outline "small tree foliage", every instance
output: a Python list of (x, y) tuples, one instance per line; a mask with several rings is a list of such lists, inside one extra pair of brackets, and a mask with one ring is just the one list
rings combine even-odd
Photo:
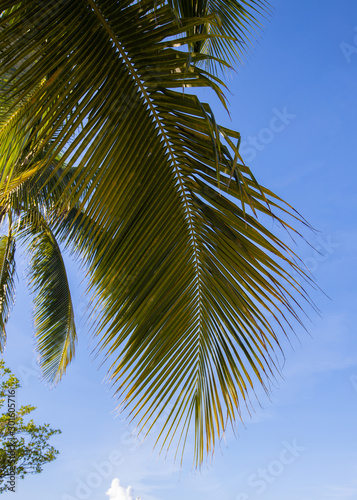
[(40, 425), (36, 425), (32, 419), (26, 422), (28, 415), (37, 408), (30, 405), (22, 406), (18, 409), (12, 407), (13, 403), (8, 404), (8, 401), (15, 401), (16, 390), (20, 388), (19, 381), (9, 368), (5, 367), (5, 363), (2, 359), (0, 362), (0, 407), (1, 411), (0, 420), (0, 494), (11, 488), (9, 478), (14, 476), (22, 479), (28, 474), (41, 473), (45, 464), (54, 460), (59, 452), (52, 446), (48, 442), (52, 435), (61, 433), (61, 431), (50, 428), (49, 424)]

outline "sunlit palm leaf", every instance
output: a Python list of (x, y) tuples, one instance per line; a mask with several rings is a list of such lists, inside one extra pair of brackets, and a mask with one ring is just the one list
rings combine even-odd
[[(169, 445), (176, 431), (184, 443), (191, 422), (196, 430), (195, 452), (198, 463), (224, 433), (228, 421), (232, 423), (257, 380), (265, 387), (274, 367), (272, 356), (279, 343), (273, 325), (277, 321), (283, 329), (291, 316), (299, 321), (295, 297), (308, 298), (291, 274), (300, 271), (289, 248), (255, 218), (260, 213), (285, 225), (278, 209), (291, 210), (265, 188), (259, 186), (239, 155), (239, 133), (219, 127), (209, 106), (181, 90), (183, 86), (210, 86), (225, 104), (221, 81), (195, 65), (207, 57), (184, 49), (185, 45), (210, 39), (205, 32), (184, 38), (197, 23), (197, 18), (177, 20), (168, 6), (158, 1), (122, 2), (62, 0), (46, 12), (40, 31), (35, 25), (37, 2), (7, 2), (22, 5), (20, 11), (8, 15), (9, 28), (0, 33), (0, 47), (13, 43), (5, 58), (4, 73), (21, 60), (10, 94), (12, 99), (38, 86), (30, 105), (21, 111), (20, 145), (26, 133), (34, 155), (27, 168), (41, 161), (44, 176), (57, 157), (62, 154), (46, 183), (52, 182), (51, 193), (59, 188), (57, 235), (86, 258), (97, 316), (93, 326), (99, 349), (111, 362), (110, 374), (118, 393), (142, 427), (168, 407), (172, 408), (161, 435), (163, 445)], [(51, 345), (51, 312), (48, 308), (41, 316), (45, 361), (57, 349)], [(47, 269), (36, 263), (36, 283), (50, 268), (48, 259)], [(199, 22), (213, 24), (215, 16), (206, 15)], [(20, 29), (23, 23), (29, 26), (25, 41)], [(47, 233), (43, 252), (48, 252), (50, 238)]]

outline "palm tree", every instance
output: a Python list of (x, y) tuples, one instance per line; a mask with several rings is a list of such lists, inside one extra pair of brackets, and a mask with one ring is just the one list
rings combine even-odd
[(1, 57), (0, 204), (10, 232), (0, 240), (2, 331), (12, 302), (14, 262), (14, 235), (28, 240), (33, 257), (31, 275), (35, 295), (36, 342), (44, 375), (51, 382), (59, 380), (73, 356), (76, 336), (70, 294), (60, 248), (68, 247), (86, 266), (95, 319), (92, 326), (98, 349), (110, 363), (109, 373), (120, 401), (137, 421), (139, 429), (159, 418), (165, 408), (171, 408), (158, 439), (162, 447), (169, 446), (176, 435), (176, 446), (183, 449), (191, 423), (195, 428), (195, 457), (198, 464), (239, 414), (258, 381), (267, 391), (270, 378), (275, 375), (274, 352), (280, 348), (276, 329), (286, 330), (292, 318), (300, 322), (300, 299), (310, 301), (293, 273), (305, 276), (293, 251), (258, 219), (273, 220), (295, 233), (283, 216), (305, 222), (285, 203), (266, 188), (259, 185), (239, 154), (240, 134), (217, 124), (211, 108), (186, 87), (209, 87), (226, 107), (222, 81), (217, 75), (246, 51), (250, 33), (260, 25), (256, 17), (268, 11), (264, 1), (110, 0), (84, 0), (36, 1), (2, 0), (0, 4), (1, 16), (0, 49)]

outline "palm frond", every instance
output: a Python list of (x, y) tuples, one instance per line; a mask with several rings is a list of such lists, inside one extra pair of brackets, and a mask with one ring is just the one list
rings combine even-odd
[(15, 240), (11, 234), (0, 236), (0, 348), (2, 353), (3, 351), (6, 340), (6, 323), (9, 317), (15, 298), (15, 284), (14, 280), (15, 274)]
[[(214, 15), (214, 22), (198, 24), (188, 30), (188, 35), (206, 34), (214, 35), (208, 38), (204, 37), (191, 45), (193, 51), (205, 53), (231, 64), (237, 61), (241, 63), (251, 51), (254, 44), (263, 28), (262, 19), (266, 19), (271, 13), (271, 8), (267, 0), (197, 0), (193, 1), (181, 0), (168, 0), (179, 18), (186, 17), (194, 17), (198, 19)], [(212, 64), (212, 60), (208, 59), (205, 64), (214, 72), (216, 64)], [(227, 37), (222, 37), (223, 33)]]
[[(16, 80), (8, 80), (9, 95), (30, 102), (12, 118), (22, 128), (6, 151), (12, 152), (19, 140), (22, 148), (35, 152), (25, 170), (40, 162), (43, 176), (53, 168), (43, 183), (48, 197), (57, 190), (59, 218), (54, 230), (60, 238), (88, 261), (91, 296), (98, 314), (92, 328), (100, 351), (110, 363), (110, 375), (118, 396), (141, 427), (159, 417), (165, 407), (173, 406), (160, 434), (161, 446), (169, 446), (175, 434), (181, 447), (192, 424), (196, 432), (195, 457), (200, 463), (241, 411), (241, 404), (246, 404), (257, 382), (266, 388), (275, 371), (273, 355), (279, 348), (276, 324), (285, 332), (292, 319), (300, 322), (300, 302), (309, 299), (293, 274), (304, 275), (293, 252), (257, 219), (258, 214), (289, 228), (281, 213), (294, 214), (289, 206), (258, 183), (239, 155), (240, 134), (217, 125), (212, 109), (195, 96), (178, 90), (194, 86), (211, 88), (225, 105), (222, 81), (197, 65), (213, 57), (191, 50), (191, 44), (214, 38), (210, 34), (216, 16), (208, 12), (198, 22), (211, 26), (200, 33), (189, 34), (199, 19), (186, 17), (178, 21), (167, 4), (153, 0), (110, 2), (104, 0), (60, 1), (47, 14), (39, 31), (34, 23), (37, 1), (5, 3), (19, 8), (3, 15), (8, 26), (0, 35), (0, 50), (5, 47), (3, 73), (18, 63)], [(63, 277), (64, 269), (52, 232), (41, 227), (34, 277), (39, 297), (53, 297), (42, 310), (39, 301), (40, 351), (52, 377), (60, 365), (60, 350), (74, 339), (71, 308), (59, 308), (55, 270)], [(69, 305), (67, 282), (63, 278), (61, 287)], [(66, 332), (55, 320), (66, 317)], [(25, 38), (18, 33), (25, 22), (28, 27)], [(29, 101), (25, 97), (32, 88), (38, 88)], [(7, 128), (0, 129), (0, 155), (2, 134), (7, 137)], [(10, 185), (10, 171), (3, 178)]]
[(53, 233), (41, 214), (37, 213), (31, 219), (28, 214), (22, 219), (19, 226), (21, 238), (29, 241), (29, 250), (31, 257), (31, 261), (29, 274), (31, 291), (34, 295), (34, 315), (36, 343), (39, 355), (39, 362), (45, 379), (50, 382), (57, 382), (63, 375), (75, 352), (76, 334), (73, 309), (70, 291), (65, 268), (61, 252)]

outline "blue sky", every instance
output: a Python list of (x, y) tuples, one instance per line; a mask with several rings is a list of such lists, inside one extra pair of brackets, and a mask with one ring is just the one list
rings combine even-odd
[[(237, 426), (238, 438), (229, 432), (212, 460), (203, 464), (201, 471), (192, 469), (190, 460), (186, 460), (181, 470), (171, 455), (158, 457), (151, 436), (142, 444), (130, 436), (132, 426), (121, 416), (115, 416), (115, 402), (103, 381), (106, 372), (91, 355), (90, 337), (84, 324), (79, 323), (79, 341), (76, 357), (62, 382), (51, 390), (38, 380), (32, 335), (31, 306), (27, 291), (19, 284), (15, 309), (8, 325), (8, 343), (4, 359), (20, 379), (23, 387), (18, 391), (18, 405), (31, 403), (38, 406), (33, 418), (39, 423), (48, 422), (63, 432), (52, 441), (61, 450), (58, 459), (44, 469), (43, 473), (18, 482), (16, 494), (6, 493), (3, 498), (34, 500), (128, 500), (140, 495), (143, 500), (219, 500), (357, 500), (357, 386), (356, 199), (355, 192), (357, 149), (357, 4), (354, 0), (315, 2), (273, 0), (275, 11), (246, 65), (229, 79), (231, 122), (214, 98), (202, 93), (212, 104), (219, 122), (240, 131), (242, 138), (241, 153), (259, 181), (293, 205), (319, 232), (303, 232), (319, 252), (304, 244), (299, 245), (299, 254), (328, 297), (320, 293), (311, 293), (321, 312), (321, 317), (310, 311), (309, 334), (299, 328), (291, 346), (282, 339), (287, 357), (280, 377), (269, 398), (261, 394), (261, 402), (252, 418)], [(86, 306), (81, 273), (70, 264), (70, 274), (77, 318), (81, 316)], [(114, 482), (109, 496), (105, 494), (116, 477), (121, 486)], [(26, 262), (18, 272), (21, 279)], [(188, 457), (193, 447), (187, 446)]]

